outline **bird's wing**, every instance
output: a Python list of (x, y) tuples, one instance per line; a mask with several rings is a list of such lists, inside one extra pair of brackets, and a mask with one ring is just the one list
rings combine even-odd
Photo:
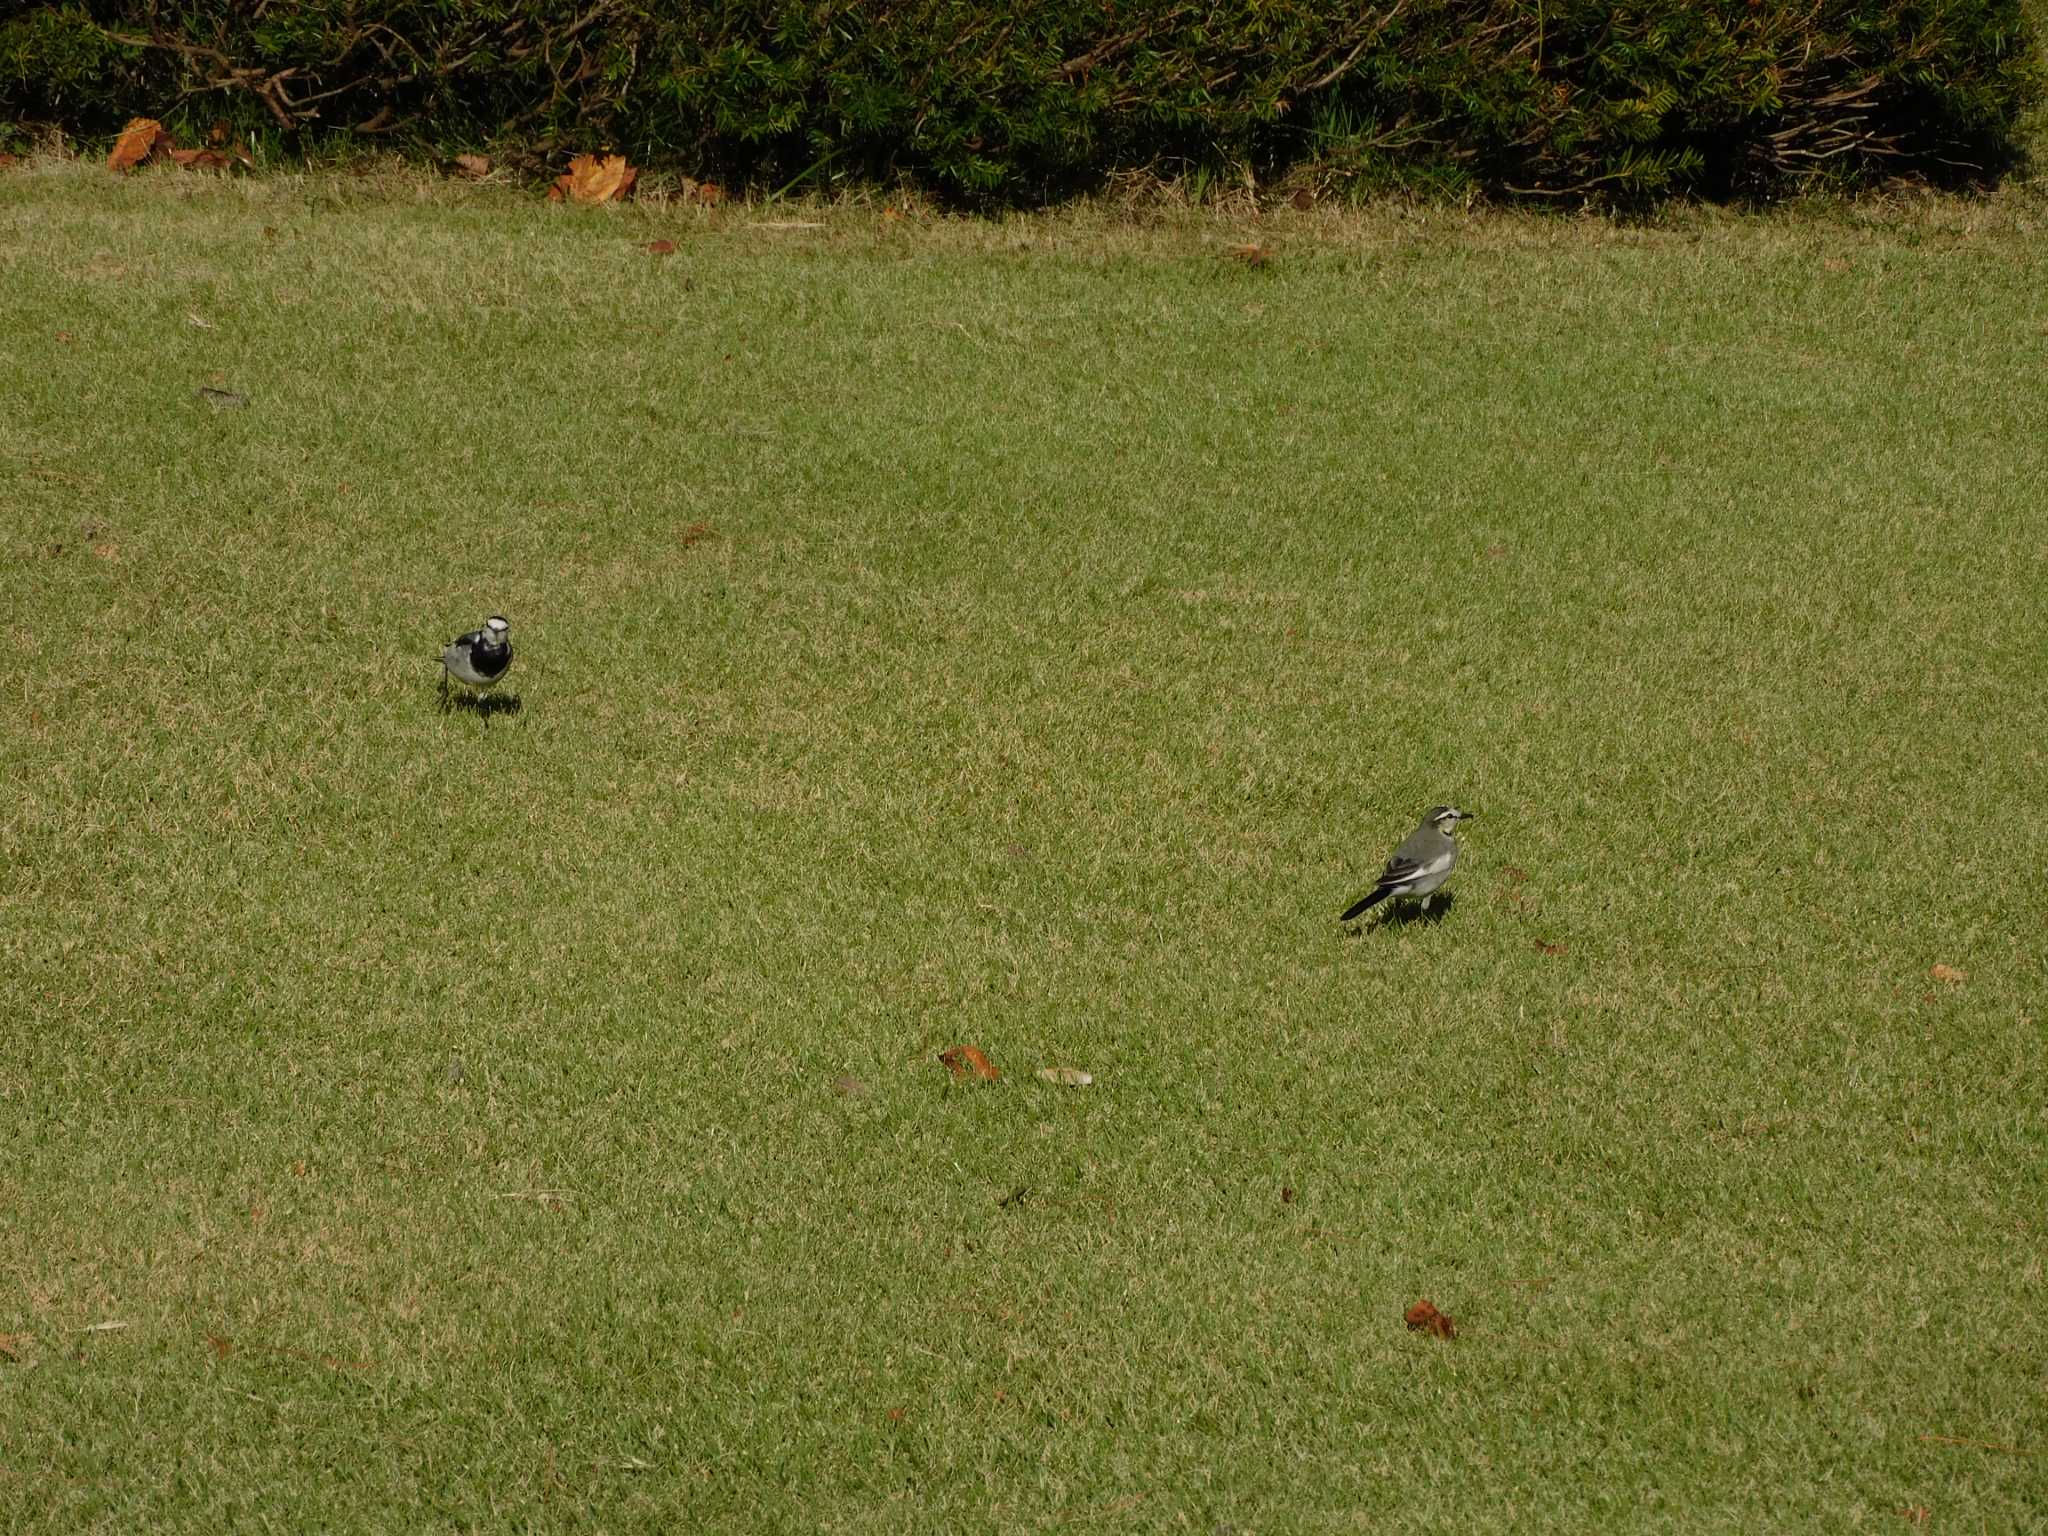
[(1397, 853), (1389, 861), (1378, 878), (1377, 888), (1384, 890), (1405, 884), (1425, 873), (1422, 860)]

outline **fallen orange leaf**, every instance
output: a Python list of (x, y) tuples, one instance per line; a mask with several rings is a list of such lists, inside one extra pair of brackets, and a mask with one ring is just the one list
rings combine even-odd
[(226, 1337), (211, 1333), (207, 1333), (204, 1340), (208, 1346), (219, 1359), (227, 1359), (233, 1351), (233, 1342)]
[(0, 1355), (4, 1355), (10, 1360), (17, 1361), (21, 1359), (21, 1346), (30, 1335), (23, 1333), (0, 1333)]
[(1426, 1331), (1439, 1338), (1447, 1340), (1456, 1338), (1455, 1327), (1450, 1316), (1439, 1311), (1428, 1298), (1423, 1298), (1406, 1311), (1405, 1320), (1407, 1327), (1412, 1331)]
[(1539, 938), (1534, 941), (1537, 950), (1545, 955), (1554, 957), (1564, 955), (1567, 947), (1563, 944), (1550, 942)]
[(108, 157), (108, 169), (116, 171), (124, 171), (155, 158), (160, 150), (170, 147), (171, 137), (157, 120), (138, 118), (130, 121), (117, 140)]
[(217, 150), (209, 148), (193, 149), (184, 149), (169, 147), (166, 152), (173, 161), (185, 169), (226, 170), (230, 163), (229, 157)]
[(1001, 1075), (981, 1050), (971, 1045), (959, 1045), (940, 1053), (938, 1059), (948, 1068), (955, 1080), (964, 1079), (970, 1070), (984, 1080), (995, 1082)]
[(558, 177), (549, 195), (552, 200), (568, 199), (576, 202), (591, 204), (624, 200), (630, 195), (638, 174), (623, 155), (594, 156), (586, 154), (572, 158), (567, 172)]
[(0, 170), (12, 169), (24, 163), (23, 157), (10, 153), (0, 152)]
[(488, 157), (474, 154), (462, 154), (454, 157), (452, 163), (459, 173), (471, 179), (481, 179), (490, 173), (491, 163)]
[(676, 248), (673, 240), (663, 239), (658, 239), (646, 243), (644, 249), (652, 255), (663, 256), (672, 254)]
[(1251, 267), (1258, 267), (1264, 265), (1272, 258), (1272, 247), (1256, 243), (1246, 243), (1227, 247), (1225, 254)]
[(1921, 1526), (1928, 1524), (1931, 1518), (1931, 1509), (1923, 1504), (1898, 1509), (1896, 1513), (1910, 1524)]
[(1961, 983), (1967, 979), (1967, 971), (1936, 962), (1930, 969), (1930, 974), (1935, 980), (1950, 983)]
[(698, 184), (693, 194), (699, 202), (708, 207), (715, 207), (725, 199), (725, 193), (718, 183), (706, 181)]

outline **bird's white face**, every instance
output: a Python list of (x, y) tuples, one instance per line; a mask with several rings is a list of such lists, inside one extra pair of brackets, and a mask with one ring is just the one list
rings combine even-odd
[(486, 621), (485, 629), (490, 640), (495, 643), (503, 643), (509, 634), (509, 624), (501, 617), (494, 616)]
[(1468, 814), (1454, 808), (1447, 808), (1435, 818), (1435, 824), (1440, 831), (1447, 836), (1455, 836), (1457, 825)]

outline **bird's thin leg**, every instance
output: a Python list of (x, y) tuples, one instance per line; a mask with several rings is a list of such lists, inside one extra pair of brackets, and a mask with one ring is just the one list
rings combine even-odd
[(450, 706), (449, 683), (449, 674), (444, 662), (443, 676), (440, 681), (440, 691), (441, 707), (444, 714)]
[(1421, 911), (1424, 915), (1428, 913), (1434, 900), (1434, 894), (1424, 895), (1421, 906)]

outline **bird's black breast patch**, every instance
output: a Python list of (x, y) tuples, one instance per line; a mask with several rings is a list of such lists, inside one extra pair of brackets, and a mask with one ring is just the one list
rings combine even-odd
[(490, 643), (486, 632), (478, 632), (471, 640), (470, 663), (478, 675), (488, 680), (494, 680), (506, 671), (511, 661), (511, 648), (508, 642)]

